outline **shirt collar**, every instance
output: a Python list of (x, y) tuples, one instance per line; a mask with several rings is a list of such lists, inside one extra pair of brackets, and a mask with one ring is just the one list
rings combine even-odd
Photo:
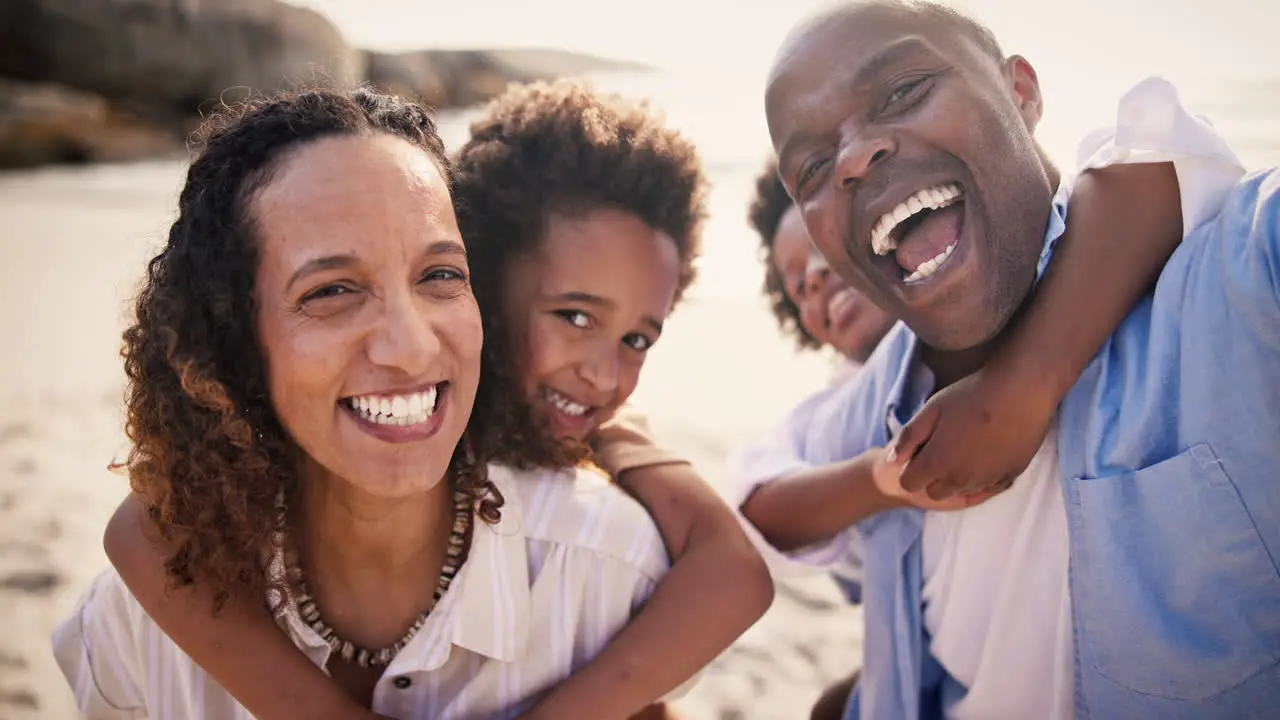
[[(900, 322), (896, 331), (902, 334), (892, 340), (899, 345), (899, 351), (891, 356), (897, 358), (897, 367), (893, 370), (885, 407), (884, 419), (886, 438), (891, 441), (921, 408), (934, 391), (936, 380), (932, 372), (923, 363), (918, 362), (921, 346), (918, 337)], [(1065, 231), (1067, 206), (1071, 185), (1064, 182), (1059, 187), (1053, 199), (1045, 236), (1037, 265), (1037, 283), (1042, 277), (1051, 260), (1058, 241)]]

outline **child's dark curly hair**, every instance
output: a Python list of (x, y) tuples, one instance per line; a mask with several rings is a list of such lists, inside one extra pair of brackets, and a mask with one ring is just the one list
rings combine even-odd
[[(506, 367), (505, 381), (488, 388), (516, 387), (514, 364), (521, 355), (511, 347), (511, 332), (503, 326), (502, 281), (509, 262), (538, 248), (551, 215), (578, 217), (601, 207), (630, 212), (674, 240), (680, 261), (677, 301), (695, 277), (694, 262), (699, 253), (701, 231), (706, 212), (707, 182), (694, 146), (677, 132), (667, 128), (645, 104), (629, 104), (617, 96), (598, 93), (578, 81), (563, 81), (514, 86), (490, 104), (483, 118), (471, 124), (471, 138), (456, 155), (454, 195), (459, 224), (467, 246), (475, 291), (484, 321), (487, 367)], [(482, 387), (476, 406), (504, 403), (515, 408), (515, 399), (489, 396)], [(543, 455), (539, 464), (557, 465), (573, 459)], [(513, 418), (509, 428), (531, 428), (527, 418)], [(552, 443), (511, 441), (531, 449)]]
[[(253, 290), (260, 255), (249, 203), (289, 152), (324, 137), (388, 133), (412, 143), (433, 158), (447, 179), (451, 168), (432, 118), (423, 107), (386, 95), (358, 89), (350, 93), (317, 91), (253, 100), (206, 123), (198, 156), (191, 163), (179, 201), (179, 216), (170, 229), (165, 247), (150, 261), (136, 303), (136, 320), (124, 335), (123, 357), (127, 378), (126, 429), (133, 445), (125, 464), (132, 483), (173, 552), (165, 564), (172, 583), (181, 586), (198, 579), (208, 584), (220, 604), (232, 595), (262, 599), (266, 582), (261, 561), (275, 526), (276, 494), (294, 490), (296, 446), (280, 425), (268, 396), (265, 360), (257, 338)], [(450, 481), (484, 499), (490, 488), (485, 466), (485, 443), (469, 428), (453, 458)], [(476, 406), (481, 422), (485, 408)]]
[(773, 256), (773, 252), (777, 231), (783, 217), (793, 204), (779, 176), (776, 161), (770, 159), (756, 180), (756, 192), (749, 206), (748, 220), (760, 237), (765, 272), (763, 289), (773, 314), (782, 332), (792, 335), (800, 349), (818, 349), (823, 345), (806, 330), (801, 320), (800, 310), (787, 292), (784, 280), (778, 271)]

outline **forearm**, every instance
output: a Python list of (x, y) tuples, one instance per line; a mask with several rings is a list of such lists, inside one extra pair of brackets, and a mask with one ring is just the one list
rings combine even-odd
[(877, 489), (872, 474), (874, 459), (870, 454), (863, 454), (854, 459), (795, 472), (772, 481), (756, 489), (743, 504), (742, 512), (772, 546), (784, 552), (794, 550), (829, 539), (852, 524), (884, 510), (903, 506), (904, 502), (886, 496)]
[(213, 597), (198, 584), (169, 589), (163, 567), (170, 550), (151, 540), (159, 534), (148, 530), (150, 523), (140, 502), (132, 496), (123, 503), (109, 523), (103, 542), (107, 555), (143, 609), (170, 638), (253, 715), (263, 720), (308, 717), (337, 719), (370, 719), (379, 717), (359, 706), (290, 642), (261, 603), (232, 599), (215, 615)]
[(766, 567), (739, 526), (734, 514), (686, 463), (630, 470), (618, 480), (646, 505), (657, 522), (672, 553), (672, 569), (665, 575), (645, 605), (601, 653), (544, 699), (527, 718), (593, 717), (626, 718), (680, 686), (726, 649), (761, 616), (773, 600), (773, 586)]
[(1182, 223), (1177, 176), (1171, 163), (1112, 166), (1087, 172), (1079, 178), (1071, 200), (1066, 231), (1059, 242), (1055, 257), (1029, 306), (991, 363), (1003, 371), (1027, 378), (1030, 387), (1044, 388), (1046, 403), (1056, 406), (1109, 336), (1148, 291), (1182, 238)]

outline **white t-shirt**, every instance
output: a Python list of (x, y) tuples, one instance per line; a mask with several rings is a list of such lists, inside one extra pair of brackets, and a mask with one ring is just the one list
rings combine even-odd
[(1050, 432), (1037, 454), (1009, 490), (983, 504), (961, 512), (926, 512), (923, 529), (923, 621), (930, 638), (930, 652), (953, 678), (969, 689), (965, 697), (945, 708), (946, 718), (984, 720), (1070, 720), (1073, 706), (1073, 645), (1068, 573), (1069, 552), (1067, 522), (1057, 463), (1056, 432)]

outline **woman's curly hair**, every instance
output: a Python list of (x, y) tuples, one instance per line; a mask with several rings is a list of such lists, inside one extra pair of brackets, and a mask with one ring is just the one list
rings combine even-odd
[[(165, 565), (173, 585), (207, 582), (220, 603), (233, 595), (262, 598), (266, 585), (262, 559), (276, 525), (276, 494), (294, 490), (297, 447), (282, 428), (269, 399), (265, 360), (257, 337), (253, 292), (260, 254), (249, 204), (290, 151), (324, 137), (386, 133), (405, 139), (431, 156), (447, 179), (452, 169), (432, 118), (426, 109), (398, 98), (362, 89), (347, 93), (316, 91), (252, 100), (207, 122), (179, 200), (179, 215), (169, 231), (166, 245), (149, 263), (136, 304), (136, 320), (125, 333), (122, 353), (127, 377), (126, 429), (133, 446), (125, 463), (134, 489), (173, 551)], [(481, 442), (468, 431), (451, 463), (451, 482), (484, 498), (488, 485)]]
[(760, 237), (765, 271), (763, 290), (780, 329), (793, 337), (800, 349), (817, 349), (823, 346), (803, 325), (800, 310), (787, 291), (785, 281), (777, 269), (773, 255), (777, 232), (783, 216), (794, 205), (779, 176), (776, 160), (770, 159), (756, 180), (756, 192), (749, 206), (748, 220)]
[[(479, 393), (476, 406), (502, 406), (502, 428), (485, 436), (503, 438), (498, 451), (519, 452), (520, 458), (500, 457), (511, 464), (565, 465), (583, 456), (551, 440), (548, 430), (536, 430), (526, 401), (515, 393), (519, 354), (513, 346), (513, 334), (503, 323), (502, 285), (508, 263), (537, 249), (552, 215), (579, 217), (595, 209), (610, 208), (632, 213), (651, 227), (670, 236), (677, 247), (680, 267), (677, 301), (694, 278), (706, 208), (707, 184), (695, 147), (642, 104), (631, 104), (614, 95), (600, 94), (578, 81), (562, 81), (514, 86), (490, 104), (484, 116), (471, 125), (471, 137), (455, 156), (454, 198), (460, 227), (468, 250), (476, 295), (484, 322), (486, 366), (501, 377)], [(492, 394), (503, 388), (513, 389), (506, 399)]]

